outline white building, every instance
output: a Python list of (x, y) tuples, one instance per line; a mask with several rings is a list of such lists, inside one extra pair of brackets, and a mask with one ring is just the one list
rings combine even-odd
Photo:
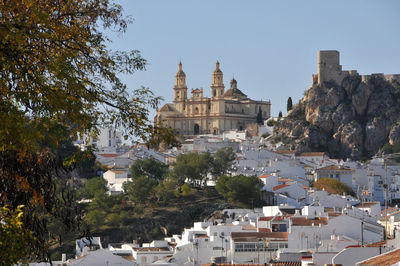
[(116, 194), (124, 192), (122, 186), (124, 182), (128, 182), (129, 180), (128, 175), (128, 171), (124, 170), (109, 170), (103, 174), (103, 177), (107, 182), (108, 193), (112, 194)]

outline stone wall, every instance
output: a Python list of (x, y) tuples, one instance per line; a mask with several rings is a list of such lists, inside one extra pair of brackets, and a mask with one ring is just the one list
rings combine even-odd
[[(317, 83), (319, 86), (325, 82), (333, 81), (340, 85), (344, 78), (351, 75), (356, 75), (359, 73), (355, 70), (349, 70), (343, 71), (340, 62), (340, 55), (339, 51), (333, 50), (327, 50), (323, 51), (318, 51), (318, 70), (317, 75), (313, 75), (313, 84)], [(366, 81), (372, 78), (380, 77), (387, 80), (392, 81), (396, 81), (400, 82), (400, 74), (385, 75), (382, 73), (375, 73), (370, 75), (361, 75), (362, 81)]]

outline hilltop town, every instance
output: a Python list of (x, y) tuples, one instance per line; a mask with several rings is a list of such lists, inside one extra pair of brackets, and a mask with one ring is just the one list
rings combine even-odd
[[(84, 238), (77, 240), (75, 258), (63, 258), (62, 264), (77, 265), (84, 260), (95, 264), (105, 260), (123, 265), (214, 265), (219, 264), (318, 265), (378, 265), (383, 261), (393, 264), (398, 260), (400, 244), (398, 229), (400, 218), (400, 166), (395, 163), (400, 156), (396, 153), (383, 153), (362, 161), (330, 156), (329, 150), (303, 152), (295, 149), (288, 149), (290, 136), (278, 131), (297, 109), (282, 117), (268, 117), (261, 123), (238, 124), (228, 123), (229, 131), (222, 128), (198, 130), (204, 122), (192, 123), (197, 119), (207, 117), (206, 107), (200, 107), (201, 113), (196, 113), (196, 101), (185, 97), (184, 75), (181, 64), (176, 77), (177, 81), (175, 99), (179, 94), (185, 101), (175, 100), (174, 105), (166, 105), (159, 110), (157, 123), (165, 116), (168, 122), (179, 126), (174, 129), (185, 135), (180, 147), (159, 150), (151, 149), (145, 145), (137, 145), (133, 147), (122, 146), (121, 137), (114, 128), (104, 129), (97, 142), (96, 161), (103, 166), (102, 178), (106, 187), (104, 192), (111, 197), (127, 198), (136, 206), (142, 206), (142, 220), (151, 223), (140, 227), (142, 231), (152, 231), (126, 242), (112, 243), (107, 235), (97, 236), (91, 239)], [(318, 56), (318, 74), (313, 76), (313, 86), (326, 86), (341, 83), (358, 75), (355, 71), (341, 71), (338, 51), (319, 51)], [(157, 182), (166, 188), (171, 181), (182, 182), (174, 196), (164, 197), (160, 189), (146, 190), (156, 195), (141, 194), (141, 198), (131, 198), (136, 186), (147, 186), (149, 183), (137, 183), (137, 166), (149, 180), (157, 164), (165, 168)], [(162, 205), (167, 213), (174, 204), (181, 204), (180, 212), (188, 212), (191, 219), (184, 218), (185, 222), (180, 223), (171, 216), (181, 217), (176, 213), (165, 219), (159, 219), (160, 213), (148, 210)], [(376, 78), (396, 84), (397, 76), (372, 75), (360, 77), (363, 81)], [(229, 180), (240, 180), (243, 176), (256, 181), (256, 185), (247, 187), (242, 183), (228, 185)], [(227, 101), (221, 92), (215, 99), (205, 98), (200, 94), (201, 102)], [(189, 105), (189, 111), (178, 114), (177, 106)], [(104, 225), (98, 225), (98, 229), (112, 224), (108, 215)], [(226, 169), (215, 171), (220, 162), (226, 163)], [(185, 117), (187, 124), (176, 124), (180, 116)], [(217, 62), (214, 78), (222, 73)], [(251, 189), (244, 199), (239, 196), (247, 189)], [(210, 168), (204, 164), (204, 159), (211, 161)], [(231, 91), (235, 90), (236, 83), (231, 81)], [(193, 90), (193, 98), (202, 91)], [(147, 199), (158, 201), (152, 204), (146, 203)], [(204, 211), (199, 215), (194, 212), (200, 209)], [(398, 139), (392, 138), (391, 143), (396, 144)], [(244, 101), (251, 101), (241, 93)], [(217, 161), (222, 156), (230, 159)], [(92, 217), (90, 207), (87, 215)], [(148, 165), (153, 165), (153, 170), (149, 170)], [(252, 118), (256, 122), (256, 112)], [(172, 231), (171, 223), (176, 223)], [(92, 197), (88, 202), (97, 200)]]

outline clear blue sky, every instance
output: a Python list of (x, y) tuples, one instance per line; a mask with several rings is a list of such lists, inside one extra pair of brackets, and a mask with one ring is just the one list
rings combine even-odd
[(182, 61), (189, 88), (203, 88), (206, 96), (210, 96), (211, 74), (215, 67), (216, 60), (220, 61), (224, 77), (225, 88), (229, 88), (229, 82), (233, 75), (238, 82), (238, 87), (252, 99), (270, 99), (272, 104), (272, 115), (277, 115), (280, 109), (286, 113), (286, 102), (290, 95), (296, 104), (311, 83), (311, 75), (317, 71), (317, 50), (339, 50), (341, 54), (341, 63), (344, 70), (356, 69), (360, 74), (381, 73), (391, 74), (400, 72), (400, 1), (370, 1), (366, 0), (354, 1), (281, 1), (210, 0), (194, 1), (160, 0), (156, 1), (116, 0), (124, 9), (124, 14), (133, 16), (134, 20), (124, 35), (114, 35), (112, 48), (122, 50), (138, 49), (149, 62), (147, 70), (124, 78), (129, 87), (136, 88), (142, 86), (149, 87), (156, 95), (164, 97), (164, 103), (172, 102), (174, 79), (178, 62)]

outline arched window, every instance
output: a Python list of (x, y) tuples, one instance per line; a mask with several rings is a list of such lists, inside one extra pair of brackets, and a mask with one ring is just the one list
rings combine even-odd
[(200, 128), (198, 124), (195, 124), (194, 127), (194, 135), (198, 135), (200, 132)]
[(195, 114), (198, 114), (199, 112), (199, 111), (198, 107), (195, 107)]

